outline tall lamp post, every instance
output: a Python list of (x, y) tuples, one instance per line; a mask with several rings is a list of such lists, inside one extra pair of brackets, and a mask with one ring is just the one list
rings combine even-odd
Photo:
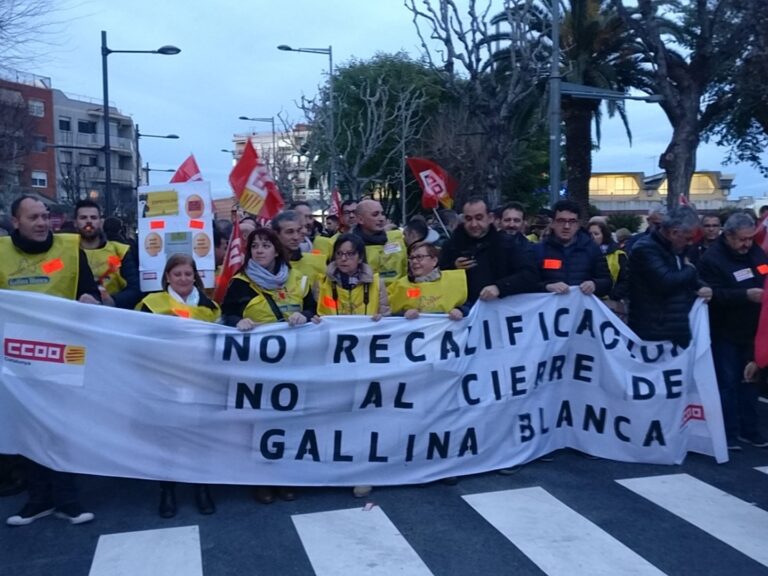
[(151, 168), (148, 162), (144, 165), (145, 178), (148, 186), (149, 184), (149, 172), (161, 172), (174, 173), (177, 171), (174, 169), (159, 169)]
[(151, 54), (176, 55), (182, 51), (177, 47), (169, 45), (162, 46), (155, 50), (118, 50), (110, 49), (107, 45), (107, 32), (102, 30), (101, 33), (101, 46), (102, 68), (103, 92), (104, 144), (105, 166), (105, 213), (111, 216), (111, 153), (109, 135), (109, 124), (110, 120), (108, 86), (108, 56), (113, 53), (130, 53)]
[(329, 179), (329, 186), (331, 194), (335, 186), (335, 147), (334, 142), (335, 138), (334, 117), (334, 86), (333, 63), (333, 58), (332, 45), (327, 48), (296, 48), (286, 45), (279, 45), (277, 49), (283, 51), (288, 51), (327, 55), (329, 59), (329, 120), (328, 124), (330, 152), (330, 159), (329, 168), (330, 172)]
[(272, 143), (273, 147), (272, 152), (272, 168), (273, 176), (276, 177), (277, 165), (277, 149), (276, 140), (275, 121), (274, 116), (270, 117), (255, 117), (239, 116), (238, 119), (241, 120), (255, 122), (270, 123), (272, 132)]
[(140, 138), (148, 138), (171, 139), (179, 139), (179, 136), (175, 134), (159, 135), (141, 133), (137, 123), (135, 126), (135, 140), (136, 162), (136, 187), (140, 186), (140, 163), (139, 142)]

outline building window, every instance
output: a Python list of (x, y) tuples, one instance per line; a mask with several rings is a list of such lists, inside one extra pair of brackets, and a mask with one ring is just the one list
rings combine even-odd
[(35, 171), (37, 170), (31, 172), (31, 186), (34, 188), (47, 188), (48, 184), (47, 177), (47, 172), (43, 171)]
[(92, 121), (80, 120), (78, 122), (78, 132), (84, 134), (96, 134), (96, 122)]
[(97, 156), (89, 154), (85, 154), (81, 153), (79, 156), (79, 163), (81, 166), (88, 167), (97, 166)]
[(59, 119), (59, 130), (68, 132), (71, 131), (71, 118), (69, 117), (60, 116)]
[(32, 148), (34, 152), (45, 152), (47, 149), (47, 136), (42, 136), (34, 135), (33, 138), (33, 143)]
[(45, 116), (45, 104), (43, 100), (30, 99), (28, 102), (28, 110), (30, 115), (41, 118)]

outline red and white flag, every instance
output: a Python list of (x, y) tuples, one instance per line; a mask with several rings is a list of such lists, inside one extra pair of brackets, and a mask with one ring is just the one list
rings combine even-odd
[(233, 226), (226, 253), (224, 259), (221, 272), (216, 278), (214, 294), (214, 300), (221, 305), (232, 277), (236, 274), (241, 267), (244, 261), (244, 253), (243, 248), (244, 242), (241, 236), (239, 222), (238, 218), (233, 218)]
[(272, 218), (283, 208), (284, 202), (277, 186), (271, 176), (267, 167), (260, 159), (250, 140), (248, 138), (242, 155), (230, 174), (229, 181), (242, 209), (251, 214), (265, 218)]
[(178, 183), (190, 181), (202, 181), (203, 179), (199, 168), (193, 154), (190, 154), (180, 166), (174, 174), (170, 181), (172, 183)]
[(339, 191), (337, 187), (334, 187), (331, 194), (331, 200), (330, 205), (328, 211), (328, 215), (339, 216), (342, 214), (341, 205), (341, 200)]
[(424, 208), (429, 210), (437, 208), (440, 203), (447, 208), (452, 208), (454, 194), (458, 184), (442, 167), (430, 160), (422, 158), (413, 157), (406, 159), (422, 190), (422, 198), (421, 203)]

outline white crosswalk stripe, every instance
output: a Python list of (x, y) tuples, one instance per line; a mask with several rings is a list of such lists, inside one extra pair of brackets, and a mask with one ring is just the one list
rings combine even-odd
[(618, 483), (683, 519), (762, 564), (768, 567), (768, 547), (764, 541), (768, 532), (768, 512), (716, 488), (687, 474), (668, 475), (617, 480)]
[(762, 466), (760, 467), (755, 467), (755, 471), (756, 470), (765, 474), (768, 474), (768, 466)]
[(362, 574), (369, 576), (388, 576), (394, 574), (405, 576), (432, 576), (431, 572), (382, 510), (376, 506), (366, 510), (359, 508), (299, 515), (294, 515), (292, 519), (316, 574), (320, 576), (336, 576)]
[(616, 574), (617, 566), (621, 566), (621, 573), (627, 575), (660, 575), (664, 574), (623, 544), (540, 487), (535, 487), (471, 495), (463, 497), (480, 515), (515, 545), (547, 574), (551, 576), (612, 576)]
[(203, 576), (198, 525), (173, 528), (150, 530), (104, 535), (100, 536), (90, 571), (88, 576)]

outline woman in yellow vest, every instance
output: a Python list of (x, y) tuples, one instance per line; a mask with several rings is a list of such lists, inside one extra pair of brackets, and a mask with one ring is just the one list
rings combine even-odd
[(407, 277), (399, 279), (389, 286), (389, 301), (393, 314), (401, 314), (407, 319), (417, 319), (420, 313), (447, 313), (451, 320), (461, 320), (469, 308), (464, 306), (467, 298), (467, 289), (466, 274), (464, 270), (455, 270), (441, 271), (438, 266), (439, 251), (433, 244), (425, 242), (417, 242), (410, 246), (408, 258), (409, 272)]
[(628, 258), (626, 254), (613, 239), (610, 230), (605, 222), (594, 218), (589, 224), (588, 231), (605, 256), (607, 261), (613, 282), (613, 287), (609, 297), (605, 299), (606, 306), (624, 320), (626, 315), (626, 308), (624, 303), (629, 297), (629, 281)]
[[(174, 254), (167, 261), (163, 274), (162, 283), (163, 291), (149, 294), (136, 306), (137, 310), (158, 314), (171, 315), (211, 322), (216, 322), (222, 316), (219, 306), (204, 294), (202, 281), (199, 275), (193, 258), (185, 254)], [(161, 482), (161, 494), (158, 512), (162, 518), (173, 518), (177, 512), (175, 482)], [(215, 513), (215, 505), (207, 485), (199, 484), (195, 486), (195, 500), (200, 513), (207, 515)]]
[[(384, 281), (366, 262), (366, 247), (361, 237), (351, 233), (343, 233), (335, 240), (332, 252), (332, 259), (327, 268), (325, 276), (317, 281), (313, 289), (317, 302), (317, 311), (320, 316), (337, 315), (366, 315), (377, 321), (390, 313), (387, 291)], [(360, 498), (368, 496), (372, 490), (372, 486), (360, 485), (353, 488), (354, 496)]]
[(327, 268), (326, 273), (315, 285), (313, 289), (317, 303), (317, 311), (320, 316), (329, 315), (369, 315), (376, 321), (390, 313), (387, 291), (384, 281), (366, 262), (366, 250), (364, 242), (359, 236), (350, 233), (346, 233), (339, 236), (334, 243), (331, 261)]
[[(230, 283), (222, 303), (224, 323), (244, 332), (263, 324), (286, 321), (291, 327), (301, 325), (310, 320), (319, 321), (315, 314), (315, 306), (309, 279), (299, 271), (291, 267), (287, 251), (273, 230), (265, 228), (252, 230), (247, 239), (243, 266)], [(256, 500), (264, 504), (270, 504), (278, 497), (288, 502), (297, 498), (291, 487), (256, 486), (254, 493)]]

